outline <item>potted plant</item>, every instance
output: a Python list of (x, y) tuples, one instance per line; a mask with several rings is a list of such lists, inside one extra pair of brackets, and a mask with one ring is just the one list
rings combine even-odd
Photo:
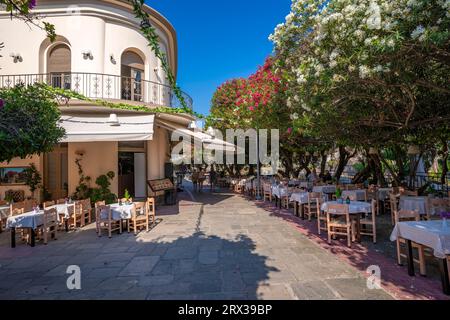
[(126, 203), (126, 204), (130, 204), (131, 195), (130, 194), (128, 190), (129, 189), (125, 189), (124, 196)]
[(24, 177), (26, 185), (28, 185), (33, 198), (34, 198), (35, 192), (39, 187), (40, 184), (42, 180), (41, 176), (39, 172), (33, 163), (30, 163), (30, 166), (24, 170)]
[(337, 186), (335, 194), (336, 198), (339, 203), (343, 203), (342, 194), (342, 190), (339, 186), (338, 188)]
[(9, 206), (11, 203), (13, 203), (13, 199), (14, 201), (12, 194), (6, 194), (5, 196), (5, 200)]

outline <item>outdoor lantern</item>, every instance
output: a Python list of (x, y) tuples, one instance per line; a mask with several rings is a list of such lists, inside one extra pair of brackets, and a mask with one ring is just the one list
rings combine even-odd
[(416, 155), (420, 154), (420, 150), (419, 146), (415, 145), (411, 145), (409, 146), (408, 147), (407, 154), (410, 155)]
[(209, 127), (206, 132), (206, 133), (212, 137), (213, 139), (215, 136), (215, 130), (211, 127)]
[(189, 125), (188, 128), (191, 129), (197, 129), (197, 126), (196, 121), (192, 121)]
[(111, 126), (120, 126), (120, 124), (119, 120), (117, 116), (117, 114), (110, 114), (108, 121), (107, 121), (110, 125)]

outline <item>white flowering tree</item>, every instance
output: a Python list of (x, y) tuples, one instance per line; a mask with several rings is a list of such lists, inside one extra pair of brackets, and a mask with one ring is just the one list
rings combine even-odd
[(291, 12), (270, 37), (275, 44), (279, 67), (283, 69), (288, 83), (289, 97), (288, 105), (301, 116), (299, 121), (309, 123), (309, 129), (318, 136), (330, 139), (340, 145), (359, 147), (392, 147), (409, 141), (423, 145), (434, 144), (434, 138), (443, 141), (450, 140), (448, 123), (450, 119), (449, 79), (450, 71), (449, 33), (450, 25), (450, 0), (293, 0)]

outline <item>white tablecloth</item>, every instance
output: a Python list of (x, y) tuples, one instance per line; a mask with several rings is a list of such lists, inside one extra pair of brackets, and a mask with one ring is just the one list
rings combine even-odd
[(402, 196), (401, 198), (400, 196), (399, 209), (402, 210), (418, 210), (420, 215), (425, 215), (427, 212), (426, 204), (427, 200), (427, 197), (420, 197), (406, 196)]
[(345, 199), (353, 195), (354, 199), (358, 201), (365, 201), (366, 199), (366, 190), (360, 189), (356, 190), (346, 190), (342, 192), (342, 198)]
[(293, 193), (290, 197), (290, 201), (293, 202), (297, 202), (301, 204), (304, 204), (308, 203), (308, 192), (295, 192), (297, 193)]
[(34, 213), (36, 212), (29, 212), (22, 214), (10, 217), (7, 220), (7, 225), (6, 223), (7, 228), (31, 228), (35, 229), (39, 226), (43, 224), (44, 211), (42, 209), (41, 211)]
[[(351, 201), (349, 205), (349, 212), (350, 214), (359, 213), (371, 213), (371, 204), (367, 202), (355, 201)], [(326, 211), (328, 207), (328, 205), (333, 204), (340, 204), (336, 201), (330, 201), (322, 204), (321, 209), (322, 211)]]
[(318, 192), (328, 194), (335, 193), (336, 191), (336, 185), (325, 185), (323, 186), (317, 186), (313, 187), (313, 192)]
[(9, 217), (10, 213), (10, 206), (0, 206), (0, 219), (7, 219), (5, 218)]
[[(133, 204), (127, 205), (126, 204), (120, 205), (118, 203), (110, 205), (112, 218), (115, 222), (116, 221), (123, 219), (130, 219), (132, 215), (131, 209), (132, 211)], [(102, 211), (101, 216), (102, 220), (107, 218), (107, 213)]]
[[(48, 209), (55, 208), (59, 216), (60, 215), (64, 215), (65, 219), (68, 219), (73, 212), (75, 205), (76, 204), (72, 203), (70, 204), (59, 204), (52, 206), (47, 207), (46, 209)], [(71, 209), (68, 208), (73, 208)]]
[(450, 227), (444, 228), (441, 220), (433, 220), (429, 221), (423, 221), (401, 222), (397, 223), (390, 237), (391, 241), (396, 241), (398, 237), (418, 243), (433, 249), (434, 251), (434, 256), (443, 260), (448, 255), (450, 255)]
[(272, 187), (272, 194), (277, 197), (280, 198), (287, 195), (288, 193), (288, 187), (283, 185), (275, 185), (273, 186)]

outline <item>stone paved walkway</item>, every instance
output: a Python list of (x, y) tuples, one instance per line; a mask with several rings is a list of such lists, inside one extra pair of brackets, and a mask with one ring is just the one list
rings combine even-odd
[[(0, 299), (392, 299), (384, 290), (368, 290), (365, 280), (357, 270), (346, 264), (297, 231), (287, 222), (240, 196), (225, 193), (213, 195), (206, 192), (196, 196), (196, 201), (189, 200), (185, 192), (177, 210), (164, 208), (158, 211), (161, 221), (150, 233), (113, 235), (111, 240), (106, 236), (98, 238), (92, 225), (74, 232), (62, 233), (58, 240), (50, 242), (47, 246), (38, 244), (34, 249), (20, 243), (15, 250), (9, 248), (9, 233), (0, 234)], [(81, 290), (68, 290), (66, 284), (67, 277), (66, 270), (69, 265), (78, 265), (81, 269)]]

